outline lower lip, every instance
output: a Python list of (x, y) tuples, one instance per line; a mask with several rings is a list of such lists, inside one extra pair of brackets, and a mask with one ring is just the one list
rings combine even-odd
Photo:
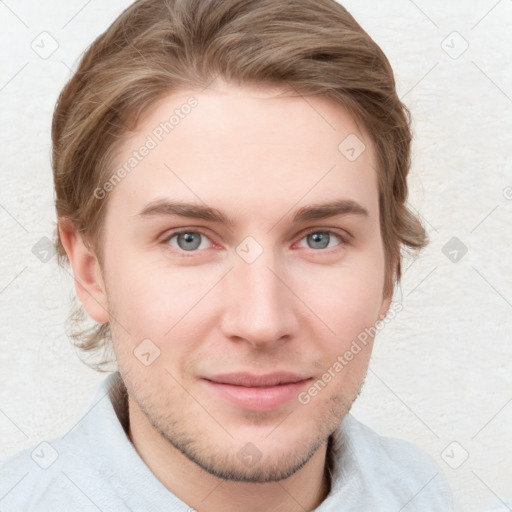
[(203, 379), (208, 388), (236, 407), (256, 411), (269, 411), (277, 408), (297, 397), (303, 387), (307, 385), (311, 379), (309, 379), (297, 382), (267, 387), (246, 387), (219, 383)]

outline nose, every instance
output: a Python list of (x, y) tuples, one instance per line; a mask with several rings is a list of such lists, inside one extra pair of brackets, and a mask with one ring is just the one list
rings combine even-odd
[(277, 261), (269, 251), (265, 251), (255, 262), (248, 263), (238, 258), (233, 269), (226, 277), (225, 287), (222, 292), (228, 299), (224, 300), (223, 317), (221, 324), (222, 331), (225, 336), (233, 340), (244, 341), (256, 348), (268, 348), (285, 342), (296, 336), (298, 328), (298, 317), (296, 308), (300, 302), (295, 296), (289, 283), (289, 276), (282, 265), (276, 265)]

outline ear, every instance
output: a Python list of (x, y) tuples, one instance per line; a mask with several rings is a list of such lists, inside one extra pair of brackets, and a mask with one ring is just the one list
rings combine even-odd
[(103, 278), (100, 265), (96, 256), (92, 250), (87, 247), (82, 237), (74, 224), (70, 219), (64, 218), (60, 218), (58, 223), (60, 239), (69, 259), (72, 268), (75, 284), (76, 292), (84, 308), (89, 316), (98, 323), (107, 323), (109, 320), (108, 305)]
[(382, 302), (381, 307), (379, 313), (379, 320), (382, 320), (386, 315), (388, 311), (391, 304), (393, 294), (392, 290), (391, 292), (384, 296)]
[[(383, 289), (383, 298), (380, 309), (379, 314), (379, 319), (383, 319), (386, 315), (388, 311), (392, 301), (394, 290), (394, 285), (390, 285), (388, 290)], [(399, 259), (399, 252), (397, 251), (393, 257), (392, 270), (393, 268), (393, 277), (395, 276), (398, 269)]]

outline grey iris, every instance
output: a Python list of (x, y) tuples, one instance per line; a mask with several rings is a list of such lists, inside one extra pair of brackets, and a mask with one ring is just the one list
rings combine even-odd
[(312, 233), (308, 235), (308, 239), (313, 241), (313, 243), (312, 247), (315, 248), (322, 249), (327, 247), (329, 243), (330, 236), (329, 233), (318, 232), (316, 233)]
[[(201, 241), (201, 234), (192, 232), (190, 233), (181, 233), (177, 235), (178, 244), (181, 249), (186, 250), (193, 250), (197, 249), (200, 245)], [(184, 244), (180, 243), (180, 241), (184, 241)]]

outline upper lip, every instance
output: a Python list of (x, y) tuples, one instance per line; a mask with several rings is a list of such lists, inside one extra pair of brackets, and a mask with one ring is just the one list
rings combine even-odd
[(203, 378), (210, 381), (218, 383), (248, 387), (266, 387), (299, 382), (309, 379), (309, 376), (288, 372), (278, 372), (261, 375), (256, 375), (243, 372), (238, 373), (222, 374), (212, 376), (204, 377)]

